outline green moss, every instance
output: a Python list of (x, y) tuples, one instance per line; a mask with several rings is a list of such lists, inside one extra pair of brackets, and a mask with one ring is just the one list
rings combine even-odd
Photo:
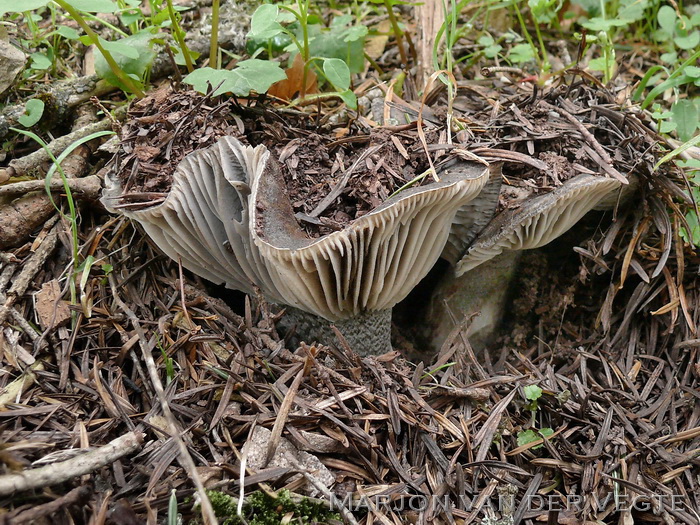
[(275, 497), (261, 491), (256, 491), (247, 497), (243, 508), (244, 522), (236, 516), (237, 504), (237, 499), (223, 492), (207, 491), (215, 513), (218, 518), (222, 520), (222, 525), (241, 525), (245, 523), (249, 525), (279, 525), (283, 517), (292, 512), (293, 516), (292, 522), (304, 524), (325, 523), (330, 519), (340, 520), (339, 514), (332, 512), (322, 504), (306, 498), (300, 499), (294, 499), (289, 491), (280, 490)]

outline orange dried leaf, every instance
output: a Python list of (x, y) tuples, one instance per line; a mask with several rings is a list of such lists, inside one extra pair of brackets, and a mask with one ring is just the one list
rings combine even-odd
[[(290, 101), (298, 96), (302, 91), (304, 68), (304, 63), (300, 54), (296, 54), (292, 66), (286, 70), (287, 78), (277, 82), (270, 87), (268, 94), (283, 100)], [(317, 77), (313, 70), (309, 69), (307, 73), (305, 94), (318, 93)]]

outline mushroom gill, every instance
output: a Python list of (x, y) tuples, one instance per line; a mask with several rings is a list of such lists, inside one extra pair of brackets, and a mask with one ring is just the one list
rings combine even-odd
[(189, 154), (176, 168), (170, 192), (162, 203), (139, 210), (119, 205), (122, 188), (116, 181), (109, 179), (103, 200), (109, 209), (115, 209), (139, 222), (147, 233), (169, 257), (182, 260), (183, 266), (210, 281), (249, 293), (258, 288), (270, 302), (293, 306), (292, 315), (302, 336), (331, 333), (329, 323), (334, 323), (356, 351), (362, 354), (383, 352), (390, 348), (390, 309), (422, 279), (440, 256), (448, 237), (451, 224), (458, 209), (479, 194), (490, 176), (486, 166), (453, 159), (439, 169), (439, 182), (406, 189), (386, 200), (382, 205), (339, 230), (316, 239), (308, 238), (296, 221), (278, 163), (264, 146), (252, 147), (243, 145), (234, 137), (222, 137), (214, 146)]
[(426, 321), (423, 334), (434, 348), (438, 348), (454, 328), (453, 315), (462, 316), (479, 312), (479, 316), (471, 322), (468, 333), (471, 343), (480, 348), (491, 342), (506, 310), (506, 302), (511, 282), (516, 273), (520, 253), (524, 250), (539, 248), (549, 243), (566, 232), (591, 210), (614, 206), (620, 191), (627, 197), (632, 190), (632, 184), (624, 185), (616, 179), (585, 174), (570, 179), (551, 192), (543, 195), (528, 197), (516, 207), (506, 209), (496, 215), (478, 235), (455, 264), (455, 271), (443, 276), (433, 292), (425, 316)]

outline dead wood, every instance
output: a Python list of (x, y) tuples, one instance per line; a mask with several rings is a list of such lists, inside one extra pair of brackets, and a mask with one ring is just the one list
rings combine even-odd
[(97, 449), (88, 451), (73, 458), (59, 463), (55, 463), (39, 468), (26, 470), (18, 474), (6, 474), (0, 477), (0, 495), (9, 495), (24, 491), (52, 486), (92, 472), (136, 451), (142, 445), (144, 435), (139, 432), (130, 432)]
[[(26, 195), (16, 200), (11, 200), (0, 207), (0, 223), (5, 225), (0, 232), (0, 249), (18, 245), (23, 242), (55, 212), (55, 205), (45, 192), (40, 190)], [(70, 153), (60, 165), (67, 179), (80, 177), (86, 174), (89, 167), (89, 157), (92, 151), (90, 144), (81, 144)], [(80, 130), (96, 119), (94, 107), (84, 106), (81, 114), (74, 123), (73, 130)]]
[[(102, 179), (96, 175), (90, 175), (85, 177), (76, 179), (69, 179), (65, 182), (58, 177), (54, 176), (49, 184), (49, 188), (51, 192), (64, 192), (66, 186), (79, 197), (96, 201), (100, 196), (102, 188)], [(45, 191), (46, 187), (46, 182), (39, 180), (13, 183), (0, 186), (0, 197), (11, 197), (37, 191)]]
[(93, 492), (93, 488), (89, 485), (82, 485), (72, 490), (63, 496), (44, 504), (20, 512), (16, 512), (0, 515), (0, 524), (5, 525), (18, 525), (28, 523), (36, 523), (43, 518), (54, 516), (60, 511), (65, 508), (69, 508), (74, 505), (79, 505), (86, 502)]
[[(43, 91), (38, 92), (37, 96), (45, 103), (44, 116), (54, 123), (59, 123), (64, 121), (72, 109), (87, 101), (93, 96), (101, 96), (116, 90), (117, 88), (100, 79), (95, 75), (54, 83)], [(26, 107), (24, 102), (4, 108), (0, 114), (0, 138), (4, 137), (10, 132), (9, 128), (17, 125), (19, 117), (24, 114)]]

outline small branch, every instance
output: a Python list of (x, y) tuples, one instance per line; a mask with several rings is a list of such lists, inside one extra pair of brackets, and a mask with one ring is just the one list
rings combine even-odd
[(92, 450), (63, 462), (50, 464), (44, 467), (24, 471), (18, 474), (12, 474), (0, 476), (0, 496), (5, 496), (24, 491), (43, 488), (65, 482), (83, 475), (88, 474), (121, 458), (137, 450), (143, 442), (143, 433), (130, 432), (95, 450)]
[(57, 242), (58, 229), (58, 225), (54, 225), (49, 233), (37, 249), (22, 266), (22, 269), (19, 274), (14, 280), (12, 285), (6, 295), (4, 305), (0, 306), (0, 326), (2, 326), (10, 313), (12, 307), (17, 298), (23, 295), (36, 274), (51, 254), (56, 246)]
[(7, 518), (6, 523), (10, 523), (17, 525), (27, 523), (35, 523), (48, 516), (56, 515), (60, 510), (68, 507), (86, 502), (93, 492), (93, 488), (88, 485), (82, 485), (67, 493), (67, 494), (47, 503), (33, 507), (13, 516), (12, 514), (3, 516)]
[[(100, 121), (87, 124), (76, 122), (76, 126), (73, 127), (73, 131), (50, 142), (48, 146), (54, 156), (57, 157), (74, 142), (94, 133), (111, 129), (111, 120), (108, 118)], [(42, 164), (50, 161), (49, 157), (43, 147), (30, 154), (10, 161), (8, 168), (0, 169), (0, 182), (12, 176), (24, 175)], [(126, 106), (122, 106), (114, 112), (114, 117), (118, 120), (122, 120), (126, 114)]]
[(590, 131), (572, 114), (560, 107), (558, 107), (541, 100), (539, 103), (549, 110), (560, 114), (574, 126), (582, 135), (601, 159), (610, 169), (605, 169), (605, 166), (602, 166), (607, 173), (624, 184), (630, 183), (614, 166), (612, 159)]
[[(89, 100), (91, 96), (101, 96), (118, 89), (103, 80), (99, 80), (97, 75), (82, 77), (68, 81), (57, 82), (46, 90), (37, 92), (35, 96), (40, 96), (46, 106), (43, 114), (51, 115), (52, 120), (59, 120), (64, 116), (68, 114), (69, 110)], [(0, 139), (10, 133), (9, 128), (18, 124), (18, 118), (24, 114), (26, 109), (25, 102), (5, 107), (0, 113)], [(0, 180), (2, 180), (2, 171), (0, 171)]]
[[(0, 249), (17, 245), (23, 242), (49, 218), (55, 211), (54, 205), (46, 192), (42, 191), (28, 194), (4, 206), (0, 206), (0, 224), (4, 225), (0, 230)], [(81, 144), (66, 157), (61, 164), (63, 171), (68, 179), (77, 178), (85, 174), (89, 167), (88, 159), (91, 153), (90, 144)], [(95, 109), (91, 106), (82, 106), (78, 109), (83, 112), (76, 120), (72, 129), (75, 131), (87, 126), (95, 120)]]
[[(99, 198), (102, 188), (102, 179), (96, 175), (91, 175), (83, 178), (73, 179), (67, 179), (67, 184), (71, 191), (79, 194), (86, 198), (94, 200)], [(22, 195), (29, 192), (42, 191), (46, 188), (44, 180), (30, 180), (0, 186), (0, 197)], [(65, 188), (63, 181), (59, 177), (55, 177), (51, 181), (50, 186), (51, 192), (63, 192)]]

